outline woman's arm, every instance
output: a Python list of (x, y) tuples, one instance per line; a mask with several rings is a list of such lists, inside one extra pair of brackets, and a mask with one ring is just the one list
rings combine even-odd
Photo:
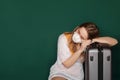
[(81, 53), (84, 51), (87, 45), (91, 44), (91, 40), (86, 40), (84, 41), (83, 41), (80, 48), (72, 55), (66, 60), (62, 63), (66, 68), (68, 68), (72, 66), (78, 59), (79, 58), (80, 58)]
[(83, 51), (83, 49), (79, 49), (79, 51), (77, 51), (66, 60), (62, 63), (66, 68), (70, 68), (78, 59), (80, 55)]
[(110, 45), (111, 46), (113, 46), (117, 44), (118, 42), (115, 38), (109, 37), (97, 37), (99, 38), (95, 38), (92, 40), (92, 44), (94, 42), (106, 43)]

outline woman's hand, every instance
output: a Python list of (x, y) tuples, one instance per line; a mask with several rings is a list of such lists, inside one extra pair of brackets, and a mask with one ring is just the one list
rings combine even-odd
[(91, 44), (91, 40), (83, 40), (81, 45), (81, 49), (84, 51), (85, 50), (87, 46)]

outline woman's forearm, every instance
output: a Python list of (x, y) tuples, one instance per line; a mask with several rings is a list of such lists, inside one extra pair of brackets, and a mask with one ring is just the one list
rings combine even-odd
[(76, 52), (72, 55), (65, 61), (62, 63), (66, 68), (68, 68), (72, 66), (78, 59), (83, 51), (81, 48), (80, 50)]
[(113, 46), (117, 44), (118, 42), (115, 38), (109, 37), (97, 37), (99, 38), (95, 38), (92, 40), (92, 44), (94, 42), (106, 43), (110, 45), (111, 46)]

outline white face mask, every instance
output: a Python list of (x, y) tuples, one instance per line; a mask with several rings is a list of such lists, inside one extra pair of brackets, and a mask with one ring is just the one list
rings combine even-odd
[(77, 43), (81, 43), (82, 41), (78, 33), (76, 32), (75, 31), (72, 37), (73, 42)]

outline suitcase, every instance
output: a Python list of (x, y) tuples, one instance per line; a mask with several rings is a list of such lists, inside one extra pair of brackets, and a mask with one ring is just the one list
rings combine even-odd
[(111, 51), (110, 47), (106, 44), (100, 43), (93, 43), (87, 47), (85, 53), (85, 80), (111, 80)]

